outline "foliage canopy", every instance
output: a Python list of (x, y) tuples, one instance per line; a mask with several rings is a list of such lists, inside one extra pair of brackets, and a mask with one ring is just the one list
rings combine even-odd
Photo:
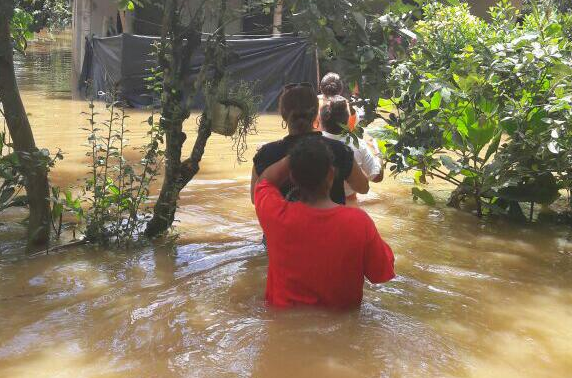
[(556, 9), (537, 7), (523, 17), (508, 1), (504, 0), (490, 10), (491, 23), (486, 23), (472, 15), (466, 5), (451, 6), (435, 3), (424, 7), (425, 19), (416, 24), (415, 30), (420, 41), (412, 50), (411, 58), (394, 67), (391, 76), (391, 97), (378, 103), (385, 111), (387, 124), (378, 135), (383, 138), (382, 146), (392, 164), (394, 174), (414, 170), (418, 185), (425, 183), (427, 177), (437, 177), (452, 183), (457, 187), (449, 202), (456, 206), (467, 198), (475, 199), (477, 214), (504, 213), (523, 217), (519, 202), (551, 204), (558, 198), (560, 189), (571, 191), (572, 144), (570, 139), (572, 76), (572, 48), (561, 24), (562, 16)]

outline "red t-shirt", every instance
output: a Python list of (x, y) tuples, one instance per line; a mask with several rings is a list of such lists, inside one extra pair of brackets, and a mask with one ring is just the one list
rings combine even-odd
[(266, 300), (272, 305), (286, 307), (296, 304), (318, 305), (335, 308), (357, 307), (361, 302), (363, 294), (364, 275), (371, 283), (379, 283), (388, 281), (394, 277), (394, 257), (391, 249), (380, 237), (374, 223), (366, 213), (359, 209), (340, 206), (329, 209), (316, 209), (299, 202), (287, 202), (282, 196), (278, 188), (264, 180), (255, 188), (255, 206), (258, 218), (266, 236), (269, 262), (266, 292)]

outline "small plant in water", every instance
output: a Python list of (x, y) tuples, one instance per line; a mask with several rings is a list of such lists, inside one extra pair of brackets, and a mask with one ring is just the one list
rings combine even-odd
[[(85, 216), (84, 211), (81, 205), (81, 197), (74, 198), (72, 192), (69, 188), (63, 192), (59, 187), (51, 186), (51, 222), (56, 238), (60, 238), (64, 226), (70, 226), (72, 231), (74, 240), (76, 237), (77, 226), (83, 221)], [(71, 213), (75, 215), (75, 222), (71, 222), (67, 224), (64, 223), (64, 213)]]
[[(46, 167), (48, 170), (54, 167), (57, 161), (64, 158), (59, 149), (53, 157), (47, 149), (40, 150), (31, 154), (23, 153), (18, 153), (14, 151), (10, 136), (6, 127), (5, 118), (1, 117), (4, 123), (4, 127), (0, 133), (0, 212), (11, 207), (27, 206), (28, 202), (28, 198), (25, 192), (26, 179), (23, 173), (23, 164), (27, 160)], [(59, 206), (53, 206), (52, 211), (52, 223), (57, 235), (61, 234), (61, 217)], [(2, 109), (0, 107), (0, 115), (3, 115)], [(60, 222), (58, 226), (54, 221), (58, 222), (58, 218)], [(51, 204), (56, 204), (53, 200)]]
[[(88, 132), (87, 142), (90, 171), (82, 190), (83, 194), (83, 202), (88, 204), (87, 211), (80, 210), (78, 199), (73, 199), (70, 192), (66, 191), (65, 199), (56, 201), (58, 211), (70, 210), (81, 220), (85, 222), (85, 236), (87, 241), (103, 244), (115, 244), (119, 246), (127, 246), (136, 240), (140, 229), (147, 221), (150, 215), (148, 209), (144, 207), (149, 197), (149, 187), (156, 177), (162, 156), (162, 152), (159, 147), (162, 142), (162, 135), (155, 121), (154, 112), (147, 120), (151, 128), (148, 134), (150, 140), (147, 145), (137, 150), (143, 155), (140, 161), (134, 163), (125, 158), (129, 147), (127, 137), (129, 132), (126, 127), (126, 116), (124, 104), (116, 100), (117, 95), (113, 92), (108, 94), (98, 93), (106, 98), (105, 120), (101, 122), (96, 121), (99, 115), (96, 111), (93, 97), (89, 101), (89, 112), (85, 113), (88, 117), (88, 126), (82, 129)], [(59, 190), (53, 193), (55, 199), (59, 199)]]
[(27, 202), (25, 195), (21, 194), (24, 187), (25, 181), (20, 169), (20, 163), (18, 155), (12, 150), (7, 132), (0, 132), (0, 211), (13, 206), (23, 205)]

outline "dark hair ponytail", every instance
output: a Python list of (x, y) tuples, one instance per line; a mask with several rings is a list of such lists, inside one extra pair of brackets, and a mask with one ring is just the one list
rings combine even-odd
[(318, 107), (319, 107), (317, 95), (312, 87), (300, 86), (296, 86), (296, 87), (285, 89), (280, 97), (279, 108), (282, 118), (292, 130), (301, 131), (311, 130), (318, 113)]
[(345, 125), (348, 123), (350, 114), (349, 113), (347, 100), (341, 96), (335, 96), (324, 106), (322, 108), (320, 112), (321, 124), (325, 131), (334, 134), (339, 134), (343, 131), (341, 125)]

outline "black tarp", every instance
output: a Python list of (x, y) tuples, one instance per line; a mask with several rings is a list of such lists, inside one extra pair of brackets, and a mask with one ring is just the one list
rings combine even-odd
[[(305, 39), (296, 37), (275, 37), (271, 38), (247, 39), (228, 39), (228, 44), (232, 52), (228, 70), (232, 81), (240, 81), (255, 82), (255, 92), (263, 97), (260, 111), (272, 111), (277, 109), (278, 98), (283, 85), (292, 82), (309, 82), (316, 85), (317, 79), (316, 57), (313, 49)], [(113, 87), (117, 87), (122, 99), (132, 106), (137, 107), (147, 106), (151, 102), (144, 78), (148, 76), (150, 68), (156, 65), (155, 60), (151, 55), (153, 42), (158, 41), (157, 37), (123, 34), (114, 37), (96, 38), (86, 41), (87, 46), (80, 81), (80, 89), (85, 89), (85, 81), (90, 80), (93, 90), (106, 92)], [(197, 73), (204, 59), (201, 51), (192, 58), (192, 72)], [(198, 108), (203, 104), (199, 97), (195, 103)], [(193, 76), (187, 80), (191, 84)]]

